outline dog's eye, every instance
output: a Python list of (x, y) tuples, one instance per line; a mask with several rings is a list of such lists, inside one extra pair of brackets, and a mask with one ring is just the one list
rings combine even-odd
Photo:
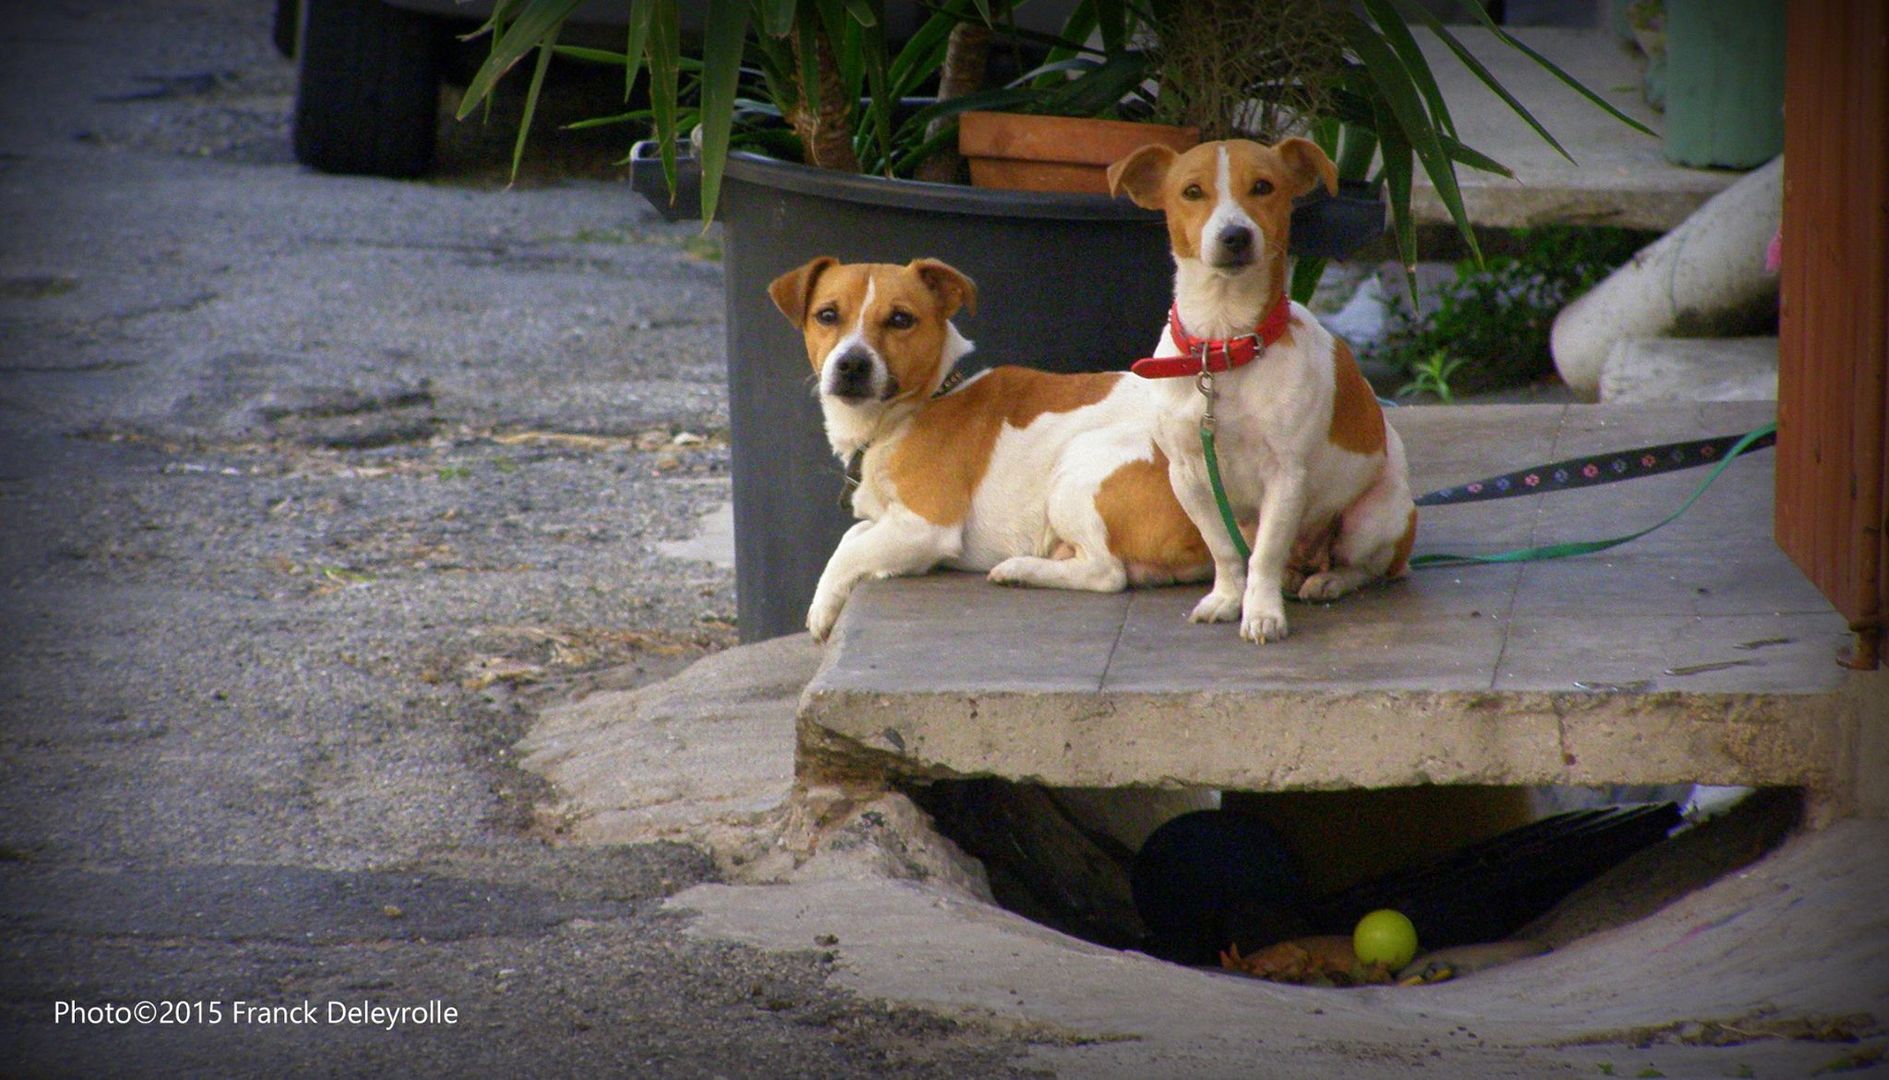
[(833, 325), (838, 323), (840, 316), (836, 307), (829, 305), (818, 310), (815, 315), (815, 320), (824, 325)]
[(1274, 189), (1274, 184), (1269, 180), (1261, 178), (1255, 181), (1252, 187), (1251, 191), (1253, 195), (1262, 196), (1272, 193)]
[(916, 318), (911, 313), (901, 310), (894, 310), (886, 320), (886, 325), (893, 329), (901, 330), (910, 328), (916, 324)]
[(1199, 184), (1189, 184), (1181, 193), (1183, 198), (1190, 200), (1198, 200), (1204, 197), (1204, 193)]

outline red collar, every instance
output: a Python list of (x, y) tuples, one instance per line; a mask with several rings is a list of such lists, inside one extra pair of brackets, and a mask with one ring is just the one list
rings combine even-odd
[(1285, 333), (1290, 321), (1291, 313), (1289, 299), (1283, 294), (1252, 333), (1229, 339), (1206, 339), (1193, 337), (1182, 327), (1177, 306), (1170, 309), (1169, 327), (1175, 344), (1181, 351), (1180, 355), (1144, 358), (1136, 361), (1131, 367), (1133, 374), (1150, 379), (1199, 375), (1204, 367), (1211, 372), (1222, 372), (1248, 364)]

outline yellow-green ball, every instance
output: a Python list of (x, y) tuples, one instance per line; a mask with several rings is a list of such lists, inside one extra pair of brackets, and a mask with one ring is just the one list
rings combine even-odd
[(1354, 951), (1360, 962), (1367, 964), (1380, 963), (1393, 970), (1403, 967), (1413, 959), (1418, 949), (1418, 939), (1414, 926), (1406, 916), (1392, 909), (1381, 909), (1369, 913), (1358, 922), (1353, 935)]

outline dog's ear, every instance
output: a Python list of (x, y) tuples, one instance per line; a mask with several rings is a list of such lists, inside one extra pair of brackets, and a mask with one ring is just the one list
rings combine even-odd
[(938, 297), (945, 311), (945, 317), (949, 318), (962, 308), (970, 315), (976, 314), (976, 284), (964, 274), (940, 260), (921, 258), (910, 263), (907, 268), (916, 273), (929, 290)]
[(804, 323), (814, 287), (820, 275), (839, 263), (835, 257), (821, 256), (776, 278), (768, 287), (770, 297), (779, 310), (798, 328)]
[(1322, 148), (1310, 140), (1296, 137), (1282, 141), (1275, 148), (1292, 173), (1296, 181), (1294, 197), (1305, 194), (1322, 185), (1330, 195), (1337, 195), (1338, 179), (1335, 166)]
[(1168, 171), (1178, 156), (1172, 148), (1161, 144), (1151, 144), (1139, 148), (1111, 165), (1106, 172), (1110, 196), (1118, 197), (1125, 192), (1136, 205), (1149, 209), (1162, 209), (1161, 189)]

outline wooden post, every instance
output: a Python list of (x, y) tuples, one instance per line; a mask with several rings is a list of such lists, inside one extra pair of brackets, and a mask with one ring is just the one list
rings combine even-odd
[(1879, 664), (1889, 583), (1887, 450), (1889, 426), (1889, 163), (1889, 5), (1879, 0), (1823, 0), (1787, 5), (1786, 114), (1780, 329), (1779, 441), (1777, 449), (1775, 532), (1778, 543), (1849, 622), (1856, 639), (1844, 663), (1865, 670)]

